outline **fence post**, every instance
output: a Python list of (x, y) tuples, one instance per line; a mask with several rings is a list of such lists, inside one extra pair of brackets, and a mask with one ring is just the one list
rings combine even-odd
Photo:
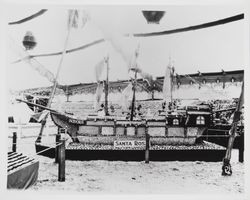
[(241, 133), (239, 140), (240, 140), (239, 145), (239, 149), (238, 147), (239, 151), (239, 154), (238, 161), (242, 163), (244, 162), (244, 133)]
[(146, 138), (146, 142), (145, 157), (145, 163), (149, 163), (149, 139), (150, 137), (148, 133), (148, 127), (147, 124), (145, 130)]
[(15, 152), (16, 152), (17, 142), (17, 133), (15, 132), (13, 132), (12, 145), (12, 151)]
[(59, 150), (58, 159), (59, 164), (58, 167), (58, 181), (61, 182), (65, 182), (65, 141), (64, 139), (60, 139), (59, 141), (61, 144), (59, 146), (58, 152)]
[(55, 143), (56, 141), (55, 154), (55, 163), (58, 163), (58, 158), (59, 150), (58, 152), (59, 147), (56, 145), (58, 145), (61, 138), (60, 136), (61, 136), (58, 130), (58, 133), (56, 135), (56, 139)]

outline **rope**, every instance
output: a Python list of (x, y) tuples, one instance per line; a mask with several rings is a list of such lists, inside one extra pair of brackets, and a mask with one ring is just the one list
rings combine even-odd
[(58, 146), (62, 144), (63, 143), (58, 143), (58, 144), (52, 147), (49, 147), (41, 151), (36, 153), (35, 155), (38, 155), (49, 150)]

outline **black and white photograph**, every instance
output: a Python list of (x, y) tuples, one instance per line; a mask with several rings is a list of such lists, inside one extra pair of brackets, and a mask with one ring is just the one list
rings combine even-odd
[(4, 65), (6, 98), (4, 119), (5, 131), (2, 137), (6, 143), (6, 151), (0, 159), (6, 159), (6, 168), (5, 189), (8, 193), (20, 191), (28, 191), (35, 195), (41, 192), (87, 195), (97, 194), (126, 195), (198, 195), (202, 197), (209, 195), (220, 195), (223, 199), (236, 195), (235, 199), (245, 199), (247, 194), (246, 185), (246, 165), (248, 159), (245, 155), (245, 148), (249, 144), (245, 138), (245, 106), (244, 89), (249, 57), (249, 20), (245, 1), (231, 1), (231, 3), (211, 4), (156, 4), (147, 2), (138, 4), (52, 4), (10, 3), (5, 6), (5, 61)]

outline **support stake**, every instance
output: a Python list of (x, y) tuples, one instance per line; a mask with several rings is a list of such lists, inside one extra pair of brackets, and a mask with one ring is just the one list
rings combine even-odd
[[(58, 158), (59, 150), (59, 146), (56, 146), (55, 149), (55, 163), (58, 163)], [(60, 143), (59, 142), (61, 138), (60, 136), (61, 136), (59, 132), (58, 130), (58, 132), (56, 136), (56, 142), (55, 140), (56, 145)], [(59, 130), (59, 128), (57, 129)]]
[(145, 157), (145, 163), (147, 163), (148, 165), (149, 161), (149, 141), (150, 137), (148, 133), (148, 128), (147, 125), (145, 130), (146, 132), (146, 142)]
[(58, 181), (61, 182), (65, 182), (65, 140), (60, 139), (59, 142), (62, 144), (57, 147), (59, 147), (58, 152), (59, 150), (58, 159), (59, 164), (58, 167)]
[(241, 133), (239, 140), (240, 140), (239, 153), (239, 159), (238, 157), (239, 161), (239, 162), (243, 163), (244, 161), (244, 133)]

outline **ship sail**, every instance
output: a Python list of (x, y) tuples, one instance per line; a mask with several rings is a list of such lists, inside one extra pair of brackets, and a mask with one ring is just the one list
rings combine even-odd
[(98, 81), (97, 86), (95, 98), (95, 100), (94, 107), (95, 111), (99, 111), (98, 110), (100, 107), (100, 103), (101, 97), (103, 93), (103, 88), (104, 90), (103, 85), (103, 84), (99, 82)]
[(163, 86), (163, 101), (167, 103), (165, 104), (168, 105), (170, 101), (171, 103), (172, 99), (172, 86), (171, 71), (172, 69), (170, 65), (169, 64), (166, 68), (165, 76)]
[[(105, 106), (104, 104), (105, 111), (105, 115), (108, 115), (108, 86), (109, 82), (108, 78), (109, 70), (109, 65), (108, 63), (109, 57), (106, 57), (98, 63), (97, 64), (95, 67), (95, 71), (96, 79), (97, 83), (96, 96), (94, 104), (94, 107), (95, 111), (98, 111), (100, 107), (101, 96), (102, 96), (103, 91), (105, 91)], [(105, 65), (106, 63), (106, 79), (102, 84), (101, 79), (101, 78)]]
[(132, 90), (133, 86), (132, 83), (129, 83), (127, 87), (123, 90), (122, 95), (121, 101), (122, 105), (122, 110), (124, 111), (128, 111), (129, 109), (130, 104), (129, 102), (129, 98), (131, 95), (133, 91)]

